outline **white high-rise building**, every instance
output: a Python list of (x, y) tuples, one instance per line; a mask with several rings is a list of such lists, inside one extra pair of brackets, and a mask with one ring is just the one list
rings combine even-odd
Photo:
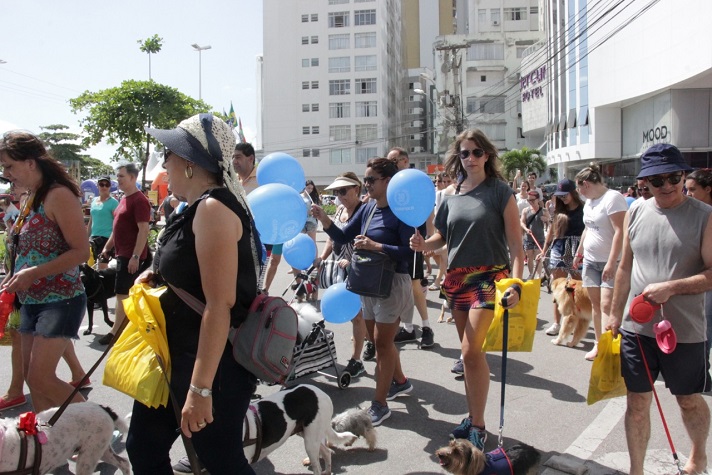
[(264, 154), (280, 151), (288, 153), (300, 161), (307, 177), (321, 187), (331, 183), (336, 175), (349, 170), (362, 175), (368, 158), (384, 156), (390, 147), (398, 145), (403, 136), (403, 94), (404, 60), (401, 0), (264, 0), (264, 44), (261, 74), (261, 141)]

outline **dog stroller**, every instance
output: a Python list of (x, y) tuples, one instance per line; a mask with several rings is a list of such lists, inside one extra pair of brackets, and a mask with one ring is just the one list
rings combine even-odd
[[(286, 382), (292, 381), (300, 377), (317, 372), (325, 376), (335, 378), (340, 389), (348, 387), (351, 381), (351, 376), (349, 372), (339, 370), (333, 332), (325, 328), (325, 323), (323, 317), (317, 321), (300, 317), (300, 330), (297, 343), (294, 349), (292, 371)], [(309, 278), (312, 268), (304, 272), (300, 272), (294, 279), (302, 279), (295, 289), (295, 296), (289, 301), (290, 305), (295, 297), (304, 291), (300, 288), (310, 284)], [(333, 366), (335, 376), (322, 370)], [(282, 293), (283, 297), (291, 285)]]

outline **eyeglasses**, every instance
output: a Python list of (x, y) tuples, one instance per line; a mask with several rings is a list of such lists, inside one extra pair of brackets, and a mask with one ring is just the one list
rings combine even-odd
[(641, 188), (637, 188), (638, 193), (649, 192), (649, 188), (647, 187), (643, 187)]
[(376, 181), (385, 179), (387, 177), (378, 177), (366, 176), (368, 177), (364, 177), (363, 182), (367, 185), (371, 185), (375, 183)]
[(461, 150), (459, 153), (460, 159), (464, 160), (468, 159), (471, 155), (475, 158), (481, 158), (485, 153), (484, 149), (479, 148), (475, 148), (477, 149), (469, 150)]
[(98, 182), (98, 187), (110, 187), (110, 184), (105, 182), (100, 182), (99, 184)]
[(333, 192), (335, 196), (345, 196), (348, 192), (350, 188), (340, 188), (338, 189), (334, 189)]
[(682, 179), (683, 175), (681, 174), (676, 174), (674, 175), (668, 175), (667, 177), (663, 176), (656, 176), (646, 177), (646, 179), (653, 187), (658, 188), (663, 186), (666, 180), (670, 185), (675, 185), (679, 184)]

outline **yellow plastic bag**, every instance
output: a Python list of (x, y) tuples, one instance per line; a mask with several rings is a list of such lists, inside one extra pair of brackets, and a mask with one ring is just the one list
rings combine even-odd
[(136, 284), (130, 290), (129, 297), (122, 302), (129, 322), (110, 352), (104, 371), (103, 384), (126, 394), (149, 407), (155, 408), (167, 405), (169, 393), (157, 356), (161, 357), (170, 380), (170, 360), (165, 331), (165, 318), (160, 305), (159, 297), (165, 291), (165, 287), (152, 288), (144, 284)]
[(502, 296), (511, 285), (515, 283), (522, 285), (522, 293), (519, 304), (509, 310), (508, 343), (507, 350), (515, 352), (532, 352), (533, 344), (537, 323), (537, 315), (541, 284), (539, 279), (531, 280), (524, 282), (519, 279), (507, 278), (496, 282), (496, 292), (495, 315), (487, 333), (483, 346), (483, 351), (503, 351), (503, 321), (504, 309), (501, 305)]
[(590, 405), (601, 400), (626, 395), (627, 391), (624, 380), (621, 374), (620, 348), (621, 340), (620, 333), (614, 340), (610, 331), (607, 331), (601, 335), (598, 344), (598, 353), (592, 365), (587, 401), (588, 405)]

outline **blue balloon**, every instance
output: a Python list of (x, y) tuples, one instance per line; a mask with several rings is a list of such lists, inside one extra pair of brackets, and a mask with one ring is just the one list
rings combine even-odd
[(387, 190), (387, 198), (389, 207), (400, 220), (412, 227), (417, 227), (423, 224), (434, 210), (435, 200), (435, 189), (431, 180), (424, 172), (416, 169), (406, 169), (398, 172), (389, 182)]
[(259, 163), (257, 170), (257, 181), (260, 186), (267, 184), (278, 183), (286, 184), (298, 192), (301, 192), (305, 187), (305, 175), (302, 166), (294, 157), (282, 152), (275, 152), (264, 157)]
[(307, 218), (307, 208), (300, 194), (288, 185), (274, 183), (258, 187), (248, 195), (247, 199), (253, 213), (255, 225), (264, 244), (281, 244), (297, 236), (303, 228)]
[(306, 234), (301, 233), (294, 238), (284, 243), (283, 250), (283, 255), (287, 263), (294, 268), (302, 270), (310, 267), (316, 257), (317, 249), (314, 240)]
[(358, 295), (346, 289), (346, 283), (341, 282), (331, 285), (323, 294), (321, 302), (321, 310), (325, 320), (331, 323), (344, 323), (353, 319), (358, 313), (361, 308), (361, 301)]

